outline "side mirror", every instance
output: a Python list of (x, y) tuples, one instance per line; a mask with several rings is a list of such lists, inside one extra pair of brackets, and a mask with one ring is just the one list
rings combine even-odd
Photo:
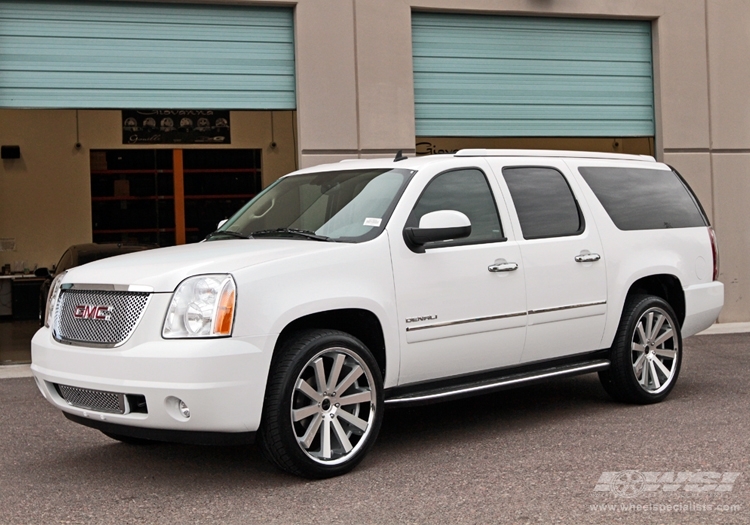
[(404, 236), (405, 240), (411, 249), (419, 253), (424, 252), (423, 245), (429, 242), (433, 242), (444, 241), (468, 237), (471, 233), (471, 223), (468, 217), (464, 214), (458, 211), (452, 210), (440, 210), (426, 214), (420, 219), (419, 228), (410, 227), (404, 228)]
[(44, 267), (40, 267), (42, 268), (37, 268), (33, 274), (37, 277), (47, 278), (51, 277), (51, 275), (48, 268)]
[(217, 226), (217, 229), (220, 229), (228, 220), (229, 219), (224, 219), (220, 221), (219, 222)]

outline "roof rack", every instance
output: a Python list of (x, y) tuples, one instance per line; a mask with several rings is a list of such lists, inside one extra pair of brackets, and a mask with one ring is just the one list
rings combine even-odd
[(455, 153), (455, 157), (485, 157), (489, 156), (500, 157), (546, 157), (569, 158), (610, 159), (630, 160), (650, 162), (656, 162), (654, 157), (646, 155), (640, 155), (613, 153), (596, 152), (578, 151), (552, 150), (491, 149), (461, 149)]

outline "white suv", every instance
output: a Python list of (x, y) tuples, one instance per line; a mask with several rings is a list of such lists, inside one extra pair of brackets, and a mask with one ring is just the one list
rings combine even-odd
[(723, 304), (723, 285), (717, 281), (718, 255), (714, 233), (694, 193), (674, 170), (650, 157), (579, 152), (464, 150), (453, 155), (350, 161), (296, 171), (271, 185), (201, 243), (120, 256), (79, 267), (57, 277), (50, 292), (46, 324), (32, 339), (33, 372), (42, 395), (72, 420), (128, 443), (159, 441), (242, 443), (257, 439), (265, 454), (284, 470), (307, 477), (329, 477), (352, 469), (374, 444), (386, 405), (430, 402), (483, 393), (555, 377), (598, 371), (605, 390), (617, 400), (646, 404), (663, 400), (676, 384), (682, 358), (682, 339), (712, 325)]

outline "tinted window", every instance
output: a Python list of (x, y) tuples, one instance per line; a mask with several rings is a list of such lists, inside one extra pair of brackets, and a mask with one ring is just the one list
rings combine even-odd
[(457, 240), (437, 243), (428, 243), (425, 248), (440, 246), (500, 241), (504, 240), (496, 206), (491, 190), (485, 176), (481, 171), (472, 169), (445, 172), (434, 178), (428, 185), (420, 197), (407, 222), (406, 227), (418, 227), (422, 216), (433, 211), (444, 210), (455, 210), (464, 213), (470, 219), (472, 231), (469, 237)]
[(529, 239), (575, 235), (581, 233), (583, 229), (582, 217), (576, 201), (563, 175), (555, 169), (539, 167), (520, 167), (518, 168), (503, 168), (503, 175), (508, 186), (518, 215), (524, 238)]
[(661, 229), (705, 226), (706, 222), (702, 213), (688, 189), (674, 172), (665, 170), (610, 167), (582, 167), (578, 169), (617, 227), (622, 230)]

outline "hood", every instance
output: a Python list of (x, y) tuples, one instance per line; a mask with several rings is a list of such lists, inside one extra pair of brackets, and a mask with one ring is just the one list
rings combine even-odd
[(172, 292), (182, 280), (191, 276), (212, 273), (231, 273), (244, 268), (281, 259), (307, 256), (321, 251), (341, 249), (350, 245), (343, 243), (334, 243), (295, 239), (233, 239), (198, 243), (144, 251), (117, 256), (97, 261), (71, 269), (64, 279), (64, 283), (91, 284), (137, 285), (151, 287), (156, 292)]

